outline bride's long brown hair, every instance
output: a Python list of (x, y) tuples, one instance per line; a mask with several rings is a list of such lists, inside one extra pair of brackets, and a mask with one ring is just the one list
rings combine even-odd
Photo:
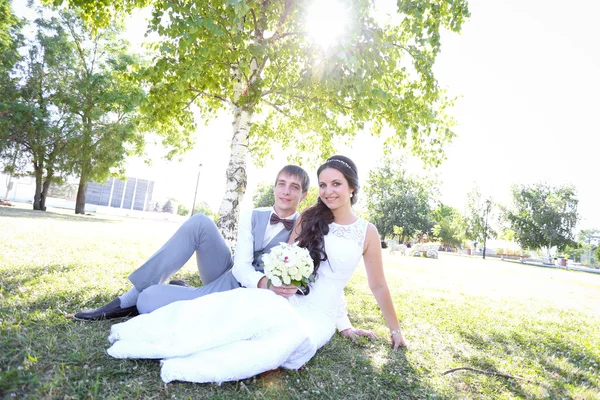
[[(315, 274), (321, 262), (327, 260), (327, 255), (325, 250), (324, 237), (329, 233), (329, 224), (333, 222), (334, 216), (332, 212), (322, 201), (319, 196), (316, 204), (303, 211), (301, 223), (301, 232), (297, 239), (300, 246), (308, 249), (314, 265), (314, 272)], [(354, 205), (358, 199), (359, 184), (357, 170), (355, 163), (346, 156), (336, 155), (331, 157), (323, 164), (319, 168), (317, 172), (317, 178), (323, 170), (327, 168), (332, 168), (341, 172), (347, 181), (350, 188), (354, 190), (351, 200), (351, 204)]]

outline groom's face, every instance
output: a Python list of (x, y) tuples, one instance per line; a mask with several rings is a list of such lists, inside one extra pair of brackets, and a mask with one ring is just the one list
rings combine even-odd
[(302, 183), (300, 178), (294, 175), (289, 175), (281, 173), (277, 178), (274, 189), (274, 194), (275, 202), (274, 207), (276, 212), (280, 217), (284, 218), (295, 213), (301, 201), (305, 198), (307, 193), (303, 193), (302, 188)]

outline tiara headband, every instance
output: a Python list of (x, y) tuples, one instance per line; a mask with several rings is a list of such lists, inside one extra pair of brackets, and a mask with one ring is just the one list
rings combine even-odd
[(353, 169), (349, 164), (342, 160), (338, 159), (329, 159), (325, 162), (334, 162), (332, 161), (338, 162), (349, 168), (349, 169), (353, 171)]

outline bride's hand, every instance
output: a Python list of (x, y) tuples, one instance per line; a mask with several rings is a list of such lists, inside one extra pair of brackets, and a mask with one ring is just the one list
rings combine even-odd
[(356, 340), (357, 338), (361, 336), (365, 336), (371, 339), (374, 339), (378, 337), (372, 332), (371, 331), (354, 328), (349, 328), (340, 332), (343, 336), (352, 340)]
[(292, 285), (284, 285), (280, 286), (270, 285), (269, 289), (276, 293), (276, 294), (286, 298), (288, 298), (294, 295), (298, 289), (296, 286)]
[(402, 334), (400, 331), (394, 331), (394, 332), (390, 334), (391, 340), (392, 340), (393, 348), (396, 352), (400, 346), (404, 348), (407, 346)]
[(296, 292), (298, 288), (293, 285), (288, 285), (276, 286), (272, 284), (268, 286), (268, 280), (266, 277), (262, 277), (258, 283), (256, 287), (267, 289), (272, 291), (276, 294), (286, 298), (293, 296)]

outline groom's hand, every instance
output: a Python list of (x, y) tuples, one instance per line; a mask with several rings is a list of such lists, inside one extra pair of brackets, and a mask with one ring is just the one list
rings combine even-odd
[(261, 288), (267, 289), (272, 291), (276, 294), (287, 298), (293, 296), (296, 292), (298, 288), (294, 285), (288, 285), (276, 286), (271, 284), (268, 288), (267, 282), (268, 284), (268, 280), (266, 277), (262, 277), (259, 282), (257, 286)]

